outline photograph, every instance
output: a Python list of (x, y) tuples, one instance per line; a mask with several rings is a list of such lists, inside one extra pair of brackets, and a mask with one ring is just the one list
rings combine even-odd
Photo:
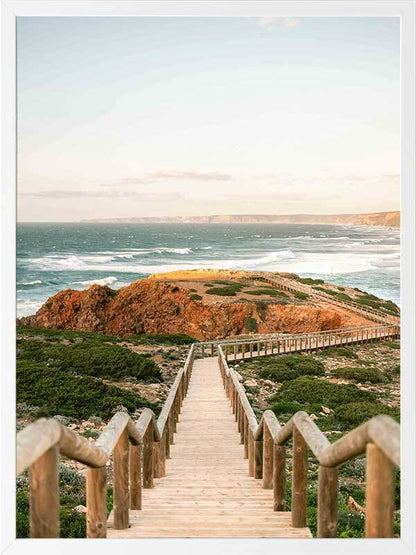
[(401, 366), (402, 147), (401, 138), (401, 17), (394, 15), (268, 15), (150, 15), (142, 16), (56, 15), (16, 16), (16, 281), (15, 413), (16, 427), (15, 538), (153, 539), (156, 552), (161, 539), (313, 539), (401, 538)]

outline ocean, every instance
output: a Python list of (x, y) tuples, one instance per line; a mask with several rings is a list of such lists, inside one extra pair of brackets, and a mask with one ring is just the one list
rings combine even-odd
[(305, 277), (320, 278), (336, 284), (356, 287), (399, 304), (400, 230), (376, 227), (324, 225), (276, 224), (253, 225), (154, 224), (20, 223), (17, 230), (17, 313), (19, 317), (32, 314), (51, 296), (63, 289), (69, 288), (81, 290), (95, 283), (117, 289), (153, 273), (199, 268), (278, 271), (293, 272)]

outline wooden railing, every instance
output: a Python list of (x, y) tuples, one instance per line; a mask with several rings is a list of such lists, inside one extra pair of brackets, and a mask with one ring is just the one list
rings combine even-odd
[(343, 300), (334, 298), (334, 296), (315, 289), (311, 286), (300, 283), (290, 279), (267, 272), (259, 274), (254, 273), (250, 275), (252, 279), (265, 282), (275, 286), (282, 290), (294, 292), (301, 292), (320, 299), (324, 301), (353, 311), (360, 314), (364, 315), (369, 319), (381, 322), (389, 323), (397, 325), (400, 321), (400, 315), (396, 316), (387, 314), (381, 310), (360, 304), (353, 300)]
[(53, 419), (40, 419), (28, 426), (17, 434), (17, 475), (29, 468), (30, 492), (30, 534), (32, 538), (59, 538), (59, 507), (58, 458), (62, 455), (87, 465), (86, 489), (87, 509), (87, 538), (106, 538), (107, 509), (106, 494), (106, 462), (113, 456), (114, 528), (123, 529), (129, 527), (129, 509), (142, 509), (142, 488), (153, 488), (153, 477), (163, 477), (165, 473), (165, 462), (170, 450), (183, 400), (188, 390), (195, 350), (192, 344), (183, 368), (178, 372), (158, 419), (150, 409), (145, 408), (135, 424), (125, 412), (116, 413), (96, 441), (91, 442)]
[(300, 528), (306, 527), (308, 448), (319, 462), (318, 494), (318, 521), (317, 536), (323, 538), (334, 538), (337, 533), (338, 511), (338, 465), (361, 454), (366, 452), (366, 518), (365, 529), (366, 537), (377, 538), (393, 537), (394, 499), (394, 465), (400, 466), (400, 427), (392, 418), (382, 415), (377, 416), (356, 428), (332, 444), (305, 412), (299, 411), (282, 427), (273, 412), (266, 409), (258, 424), (253, 410), (235, 371), (228, 366), (223, 349), (218, 346), (218, 359), (225, 390), (232, 406), (244, 446), (244, 457), (248, 459), (249, 475), (262, 481), (264, 488), (273, 489), (273, 510), (286, 511), (286, 445), (289, 440), (293, 440), (291, 511), (292, 525)]
[(216, 355), (220, 344), (227, 359), (241, 360), (253, 358), (259, 356), (268, 356), (272, 354), (280, 354), (300, 352), (309, 352), (332, 346), (342, 346), (384, 340), (392, 340), (400, 337), (400, 327), (396, 325), (378, 325), (380, 326), (346, 328), (335, 330), (322, 331), (300, 334), (272, 334), (240, 339), (217, 341), (206, 341), (195, 344), (199, 355), (203, 357)]

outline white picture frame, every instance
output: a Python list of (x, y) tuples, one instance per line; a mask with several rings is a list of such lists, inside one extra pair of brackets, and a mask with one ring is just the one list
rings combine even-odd
[[(1, 340), (2, 346), (1, 387), (2, 409), (2, 447), (1, 464), (2, 482), (1, 507), (2, 553), (12, 554), (35, 553), (47, 554), (52, 553), (68, 554), (98, 551), (102, 554), (159, 553), (249, 553), (263, 555), (270, 553), (349, 553), (357, 555), (377, 553), (416, 554), (415, 393), (416, 358), (415, 299), (415, 27), (415, 0), (289, 1), (199, 1), (31, 0), (1, 0), (2, 89), (2, 219)], [(401, 284), (402, 346), (401, 357), (402, 379), (401, 393), (402, 467), (402, 534), (400, 539), (378, 540), (362, 539), (300, 540), (280, 539), (249, 540), (245, 539), (177, 540), (94, 540), (36, 540), (15, 538), (15, 323), (16, 199), (16, 17), (57, 16), (144, 16), (153, 15), (176, 16), (345, 16), (396, 16), (401, 18)]]

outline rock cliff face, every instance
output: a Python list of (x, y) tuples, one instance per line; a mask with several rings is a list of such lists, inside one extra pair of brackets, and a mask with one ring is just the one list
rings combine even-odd
[(64, 290), (50, 298), (35, 315), (20, 319), (20, 324), (36, 327), (103, 332), (111, 335), (122, 336), (145, 333), (185, 333), (199, 339), (215, 339), (247, 332), (247, 318), (255, 319), (259, 333), (287, 332), (291, 333), (333, 329), (363, 323), (351, 320), (351, 314), (345, 314), (329, 307), (271, 303), (224, 301), (209, 303), (190, 299), (189, 290), (166, 281), (150, 279), (145, 279), (133, 283), (117, 291), (113, 290), (106, 286), (93, 285), (84, 291)]

